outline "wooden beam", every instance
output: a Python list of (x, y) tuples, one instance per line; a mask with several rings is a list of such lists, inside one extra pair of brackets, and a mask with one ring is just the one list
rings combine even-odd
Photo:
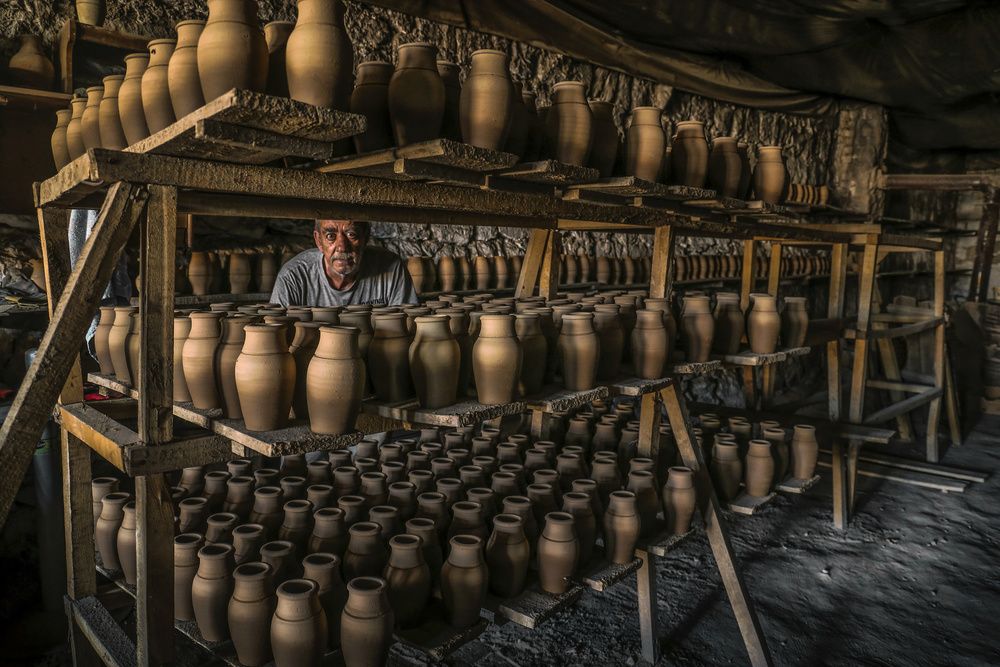
[(555, 299), (559, 285), (559, 264), (561, 252), (561, 233), (554, 231), (549, 233), (539, 279), (539, 295), (549, 299)]
[[(848, 248), (847, 244), (836, 244), (831, 249), (831, 272), (828, 301), (827, 316), (830, 320), (842, 321), (844, 312)], [(842, 413), (842, 398), (840, 356), (840, 339), (829, 340), (827, 344), (828, 402), (829, 417), (831, 421), (839, 421)]]
[(110, 667), (138, 667), (134, 643), (97, 598), (91, 596), (75, 602), (68, 602), (72, 620), (90, 642), (102, 662)]
[(995, 250), (995, 246), (998, 224), (1000, 217), (1000, 189), (992, 188), (984, 193), (983, 209), (977, 232), (976, 252), (973, 265), (969, 293), (970, 299), (983, 302), (989, 298), (990, 274)]
[[(934, 334), (933, 367), (935, 378), (935, 384), (943, 393), (946, 389), (945, 374), (946, 368), (945, 329), (943, 321), (946, 294), (945, 275), (945, 258), (944, 251), (937, 251), (934, 257), (935, 270), (934, 283), (935, 288), (934, 297), (934, 312), (935, 318), (941, 318), (941, 323), (935, 330)], [(937, 462), (939, 458), (938, 433), (941, 410), (941, 398), (933, 399), (929, 407), (926, 440), (926, 454), (928, 462)], [(984, 267), (984, 275), (988, 279), (989, 269)], [(990, 263), (992, 263), (992, 246), (990, 252)]]
[(533, 295), (537, 287), (548, 240), (549, 232), (539, 229), (534, 229), (528, 243), (515, 290), (515, 297), (520, 298)]
[(651, 298), (672, 298), (674, 277), (675, 228), (669, 225), (659, 227), (655, 230), (654, 243), (649, 289)]
[[(56, 306), (69, 278), (72, 267), (70, 259), (68, 234), (70, 211), (55, 209), (37, 209), (46, 286), (48, 314), (51, 322)], [(73, 363), (73, 367), (67, 379), (58, 401), (62, 404), (83, 401), (82, 371), (78, 354)]]
[(61, 457), (63, 480), (63, 498), (67, 577), (67, 595), (70, 600), (80, 600), (96, 593), (96, 571), (94, 567), (94, 527), (91, 482), (91, 455), (88, 447), (68, 431), (61, 429)]
[(55, 309), (52, 320), (40, 344), (34, 363), (30, 366), (0, 431), (0, 468), (6, 472), (0, 483), (0, 526), (4, 523), (41, 433), (61, 392), (97, 306), (130, 233), (145, 204), (147, 193), (131, 183), (121, 182), (111, 186), (108, 198), (86, 243)]
[(868, 416), (864, 421), (865, 424), (878, 424), (895, 418), (899, 415), (909, 412), (927, 403), (940, 397), (943, 393), (943, 387), (932, 387), (926, 389), (921, 393), (917, 394), (876, 412)]

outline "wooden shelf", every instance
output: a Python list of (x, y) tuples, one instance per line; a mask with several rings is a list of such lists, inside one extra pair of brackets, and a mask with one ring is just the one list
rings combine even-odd
[[(0, 107), (53, 113), (57, 110), (66, 109), (73, 98), (72, 94), (61, 93), (28, 88), (0, 85)], [(54, 119), (51, 126), (54, 127)]]
[(641, 568), (643, 561), (642, 557), (636, 557), (631, 562), (624, 564), (615, 564), (603, 559), (595, 565), (587, 567), (577, 576), (582, 582), (595, 591), (602, 592), (633, 574)]
[(718, 355), (719, 360), (727, 364), (737, 366), (763, 366), (782, 362), (790, 358), (807, 355), (811, 351), (811, 347), (801, 347), (799, 348), (788, 348), (779, 350), (773, 353), (765, 354), (760, 354), (747, 351), (741, 352), (735, 355)]
[(664, 556), (673, 551), (679, 548), (691, 538), (695, 533), (697, 529), (693, 528), (685, 533), (677, 534), (667, 530), (662, 530), (652, 537), (644, 540), (640, 539), (637, 548), (637, 553), (647, 552), (659, 556)]
[(442, 183), (461, 186), (480, 186), (483, 173), (497, 171), (513, 166), (518, 158), (512, 154), (480, 148), (446, 139), (435, 139), (397, 148), (395, 147), (332, 160), (315, 169), (320, 172), (370, 177), (394, 180)]
[(489, 405), (467, 400), (439, 409), (422, 409), (415, 398), (396, 404), (386, 404), (373, 401), (363, 401), (361, 408), (362, 413), (396, 421), (405, 424), (421, 424), (433, 426), (458, 427), (472, 425), (485, 421), (505, 416), (519, 414), (525, 411), (525, 403), (517, 402), (493, 405)]
[(153, 38), (124, 33), (75, 21), (70, 19), (61, 27), (58, 38), (59, 76), (63, 92), (72, 93), (74, 89), (94, 85), (100, 85), (101, 74), (96, 69), (79, 78), (78, 65), (81, 53), (100, 60), (102, 65), (123, 67), (122, 58), (130, 53), (143, 53), (147, 51), (147, 43)]
[(804, 479), (790, 477), (780, 483), (775, 487), (777, 491), (794, 494), (804, 494), (821, 480), (819, 475), (814, 475), (812, 478)]
[(582, 596), (585, 586), (581, 584), (571, 584), (566, 592), (560, 595), (556, 595), (544, 592), (538, 584), (534, 583), (526, 588), (521, 594), (513, 598), (488, 600), (488, 609), (495, 604), (496, 613), (512, 622), (516, 623), (530, 629), (534, 629), (560, 612), (575, 604)]
[(598, 386), (588, 390), (579, 391), (551, 388), (548, 391), (544, 390), (537, 395), (525, 398), (527, 409), (547, 413), (573, 410), (593, 401), (606, 399), (611, 395), (607, 386)]
[(777, 494), (772, 492), (762, 497), (751, 496), (742, 491), (735, 499), (728, 504), (729, 509), (738, 514), (747, 515), (753, 515), (771, 503)]

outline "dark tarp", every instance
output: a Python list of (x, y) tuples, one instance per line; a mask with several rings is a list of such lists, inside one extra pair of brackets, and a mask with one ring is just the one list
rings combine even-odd
[(854, 98), (887, 106), (896, 139), (917, 150), (1000, 149), (1000, 39), (1000, 3), (953, 0), (844, 0), (829, 2), (814, 0), (470, 0), (364, 0), (400, 12), (533, 44), (571, 57), (728, 102), (785, 112), (821, 115), (835, 112), (837, 97)]

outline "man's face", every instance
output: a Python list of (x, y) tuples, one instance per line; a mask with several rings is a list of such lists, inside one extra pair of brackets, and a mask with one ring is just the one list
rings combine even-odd
[(361, 257), (368, 240), (364, 232), (357, 228), (354, 222), (341, 220), (321, 220), (319, 224), (319, 230), (314, 232), (314, 238), (317, 245), (325, 257), (328, 270), (340, 276), (348, 276), (356, 272), (360, 266)]

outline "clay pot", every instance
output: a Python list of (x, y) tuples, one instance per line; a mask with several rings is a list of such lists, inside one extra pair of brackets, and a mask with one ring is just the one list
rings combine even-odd
[(644, 310), (636, 311), (637, 319), (636, 327), (632, 333), (632, 354), (636, 375), (641, 378), (650, 379), (656, 379), (664, 376), (664, 369), (669, 351), (668, 344), (669, 340), (667, 332), (664, 326), (661, 312), (657, 310)]
[(774, 462), (774, 480), (779, 482), (786, 479), (791, 469), (790, 463), (791, 459), (790, 452), (784, 429), (779, 427), (767, 428), (761, 427), (761, 438), (771, 443), (770, 453)]
[(199, 562), (198, 571), (192, 582), (192, 605), (200, 633), (207, 641), (223, 641), (229, 639), (230, 631), (228, 620), (228, 605), (233, 592), (234, 584), (232, 573), (234, 566), (234, 549), (232, 545), (215, 544), (203, 546), (198, 552)]
[(697, 497), (693, 479), (693, 471), (687, 467), (678, 466), (669, 468), (667, 481), (663, 489), (662, 496), (664, 507), (664, 516), (666, 520), (667, 528), (677, 535), (689, 532), (691, 528), (691, 522), (696, 504)]
[(129, 306), (114, 307), (115, 318), (108, 334), (108, 347), (116, 378), (121, 382), (132, 385), (133, 381), (129, 373), (128, 356), (126, 342), (132, 322), (132, 314), (138, 312), (138, 308)]
[(682, 339), (684, 345), (687, 362), (702, 362), (707, 361), (714, 340), (714, 319), (710, 311), (709, 296), (684, 296), (684, 308), (681, 320), (683, 334)]
[(262, 562), (268, 563), (272, 567), (275, 586), (279, 586), (284, 582), (298, 577), (301, 573), (295, 547), (291, 542), (283, 540), (273, 540), (260, 546), (260, 558)]
[(316, 511), (314, 515), (314, 526), (306, 548), (309, 553), (326, 552), (342, 556), (346, 551), (349, 537), (347, 531), (344, 511), (335, 507), (326, 507)]
[(298, 18), (285, 48), (287, 77), (290, 98), (320, 107), (345, 111), (349, 110), (352, 90), (353, 49), (348, 35), (344, 27), (344, 4), (339, 0), (297, 0)]
[(761, 146), (758, 150), (758, 157), (756, 166), (753, 173), (753, 190), (756, 198), (769, 204), (778, 204), (783, 200), (782, 196), (788, 182), (786, 169), (784, 163), (780, 146)]
[(745, 199), (749, 197), (752, 178), (752, 172), (747, 143), (743, 141), (737, 141), (737, 153), (740, 159), (740, 179), (738, 187), (737, 197), (741, 199)]
[(205, 410), (219, 408), (220, 404), (215, 377), (216, 350), (220, 335), (219, 317), (216, 313), (204, 312), (196, 312), (189, 315), (191, 328), (183, 348), (182, 363), (185, 378), (195, 408)]
[(243, 294), (247, 293), (252, 275), (250, 257), (249, 253), (234, 252), (229, 255), (229, 264), (228, 271), (230, 286), (230, 293), (235, 294)]
[(562, 326), (558, 339), (558, 349), (562, 364), (563, 382), (565, 388), (572, 391), (584, 391), (593, 388), (596, 383), (597, 366), (600, 353), (600, 343), (593, 326), (593, 313), (568, 313), (562, 316)]
[(9, 61), (8, 70), (12, 82), (15, 86), (45, 90), (51, 90), (53, 85), (55, 72), (53, 64), (44, 54), (44, 45), (40, 36), (36, 35), (20, 35), (20, 48)]
[(775, 466), (771, 451), (771, 443), (766, 440), (750, 440), (746, 460), (746, 476), (745, 485), (747, 494), (753, 497), (763, 497), (768, 495), (772, 488), (775, 476)]
[(737, 354), (745, 332), (745, 319), (740, 307), (740, 296), (734, 293), (717, 293), (716, 298), (716, 306), (714, 314), (714, 332), (712, 350), (720, 354), (729, 355)]
[(175, 536), (173, 549), (174, 557), (173, 575), (174, 585), (174, 618), (183, 621), (190, 621), (195, 620), (192, 598), (192, 584), (199, 568), (198, 552), (204, 544), (204, 540), (201, 534), (188, 533)]
[(501, 51), (489, 50), (473, 51), (470, 72), (462, 87), (460, 102), (460, 117), (463, 141), (474, 146), (494, 150), (503, 150), (512, 121), (515, 90), (509, 77), (509, 56)]
[(347, 588), (340, 575), (341, 558), (333, 553), (313, 553), (303, 558), (303, 578), (316, 582), (319, 588), (318, 594), (320, 603), (327, 621), (327, 643), (330, 648), (340, 647), (341, 619), (348, 596)]
[(637, 107), (632, 110), (631, 122), (626, 132), (627, 151), (626, 174), (651, 182), (657, 182), (660, 176), (665, 152), (666, 137), (661, 124), (662, 110), (657, 107)]
[(459, 267), (454, 257), (446, 256), (439, 259), (437, 270), (439, 278), (441, 282), (441, 290), (448, 292), (458, 289), (457, 286), (462, 277), (459, 272)]
[(199, 296), (208, 294), (210, 290), (213, 276), (213, 267), (208, 253), (204, 252), (192, 252), (188, 272), (188, 278), (191, 284), (194, 295)]
[(359, 331), (352, 327), (339, 327), (325, 326), (320, 329), (320, 338), (312, 360), (309, 365), (306, 381), (306, 393), (312, 432), (330, 435), (339, 435), (353, 430), (365, 386), (366, 371), (359, 347)]
[(348, 596), (341, 621), (341, 646), (346, 667), (376, 667), (386, 664), (390, 647), (393, 641), (394, 614), (388, 598), (388, 585), (384, 579), (364, 576), (350, 580), (347, 586)]
[(436, 409), (454, 404), (457, 398), (458, 378), (461, 356), (459, 345), (452, 335), (448, 316), (434, 316), (416, 317), (416, 332), (414, 340), (409, 349), (410, 368), (420, 406), (429, 409)]
[(528, 137), (531, 127), (531, 117), (533, 113), (528, 111), (523, 98), (523, 87), (520, 82), (512, 81), (514, 92), (511, 109), (511, 122), (506, 141), (503, 147), (503, 151), (517, 156), (519, 160), (523, 160), (526, 152)]
[(396, 70), (390, 81), (388, 93), (389, 111), (397, 147), (438, 138), (442, 125), (445, 102), (445, 88), (436, 64), (437, 46), (427, 43), (410, 43), (398, 46), (398, 60)]
[(122, 566), (118, 555), (117, 538), (119, 530), (124, 518), (124, 506), (130, 499), (130, 494), (123, 492), (112, 492), (104, 495), (101, 500), (102, 510), (95, 524), (95, 541), (104, 566), (107, 570), (116, 570)]
[(806, 307), (806, 297), (785, 297), (785, 309), (781, 316), (781, 339), (784, 347), (795, 348), (804, 346), (809, 322), (809, 317)]
[(124, 75), (116, 75), (103, 78), (104, 90), (100, 103), (98, 115), (98, 126), (100, 137), (100, 143), (103, 148), (114, 150), (122, 150), (127, 147), (128, 143), (124, 133), (119, 112), (119, 92), (124, 82)]
[(603, 529), (605, 548), (605, 558), (613, 563), (620, 564), (631, 563), (634, 559), (635, 546), (640, 533), (641, 523), (636, 506), (636, 495), (630, 491), (614, 491), (609, 496), (608, 504), (603, 519)]
[(277, 587), (277, 603), (270, 627), (270, 639), (276, 667), (320, 666), (326, 650), (328, 633), (327, 620), (319, 599), (319, 585), (311, 579), (290, 579)]
[(75, 4), (77, 19), (79, 22), (96, 26), (102, 26), (106, 15), (106, 8), (104, 0), (76, 0)]
[(588, 161), (594, 136), (593, 115), (585, 97), (586, 87), (584, 83), (576, 81), (564, 81), (554, 85), (552, 89), (553, 104), (546, 118), (546, 138), (556, 160), (584, 167)]
[(523, 313), (515, 316), (515, 331), (521, 348), (522, 360), (518, 388), (519, 395), (533, 395), (542, 389), (546, 367), (548, 350), (546, 340), (540, 325), (540, 315), (535, 313)]
[(726, 443), (717, 441), (714, 445), (712, 458), (709, 464), (709, 469), (716, 493), (721, 501), (728, 502), (734, 499), (739, 492), (740, 483), (743, 477), (743, 464), (739, 454), (739, 446), (734, 443)]
[(268, 47), (257, 23), (257, 3), (253, 0), (209, 0), (209, 18), (198, 41), (197, 58), (200, 83), (205, 101), (209, 102), (234, 88), (263, 92), (266, 88), (268, 67)]
[(809, 479), (814, 476), (819, 450), (815, 427), (808, 425), (796, 425), (794, 427), (791, 445), (793, 466), (793, 476), (798, 479)]
[(460, 80), (461, 68), (457, 64), (439, 59), (436, 63), (438, 71), (443, 83), (445, 92), (445, 100), (444, 111), (440, 135), (443, 138), (455, 141), (462, 141), (462, 134), (460, 114), (461, 100), (461, 84)]
[(292, 405), (294, 417), (298, 419), (309, 419), (307, 397), (307, 375), (308, 367), (312, 360), (319, 341), (319, 328), (325, 324), (321, 322), (304, 322), (300, 321), (294, 323), (295, 335), (289, 349), (295, 363), (296, 370), (295, 379), (295, 387)]
[(391, 552), (389, 560), (384, 572), (384, 578), (389, 586), (388, 597), (397, 622), (404, 627), (418, 624), (424, 617), (424, 611), (430, 596), (431, 588), (431, 573), (422, 551), (422, 538), (407, 533), (393, 536), (389, 541)]
[(702, 189), (705, 185), (708, 168), (709, 149), (704, 130), (704, 124), (699, 121), (684, 121), (677, 124), (671, 155), (674, 177), (679, 184)]
[(490, 591), (503, 598), (514, 597), (522, 592), (527, 572), (531, 550), (523, 529), (524, 520), (519, 516), (510, 514), (499, 514), (493, 519), (494, 529), (485, 549), (485, 560), (488, 567)]
[(176, 120), (171, 100), (168, 81), (168, 66), (176, 45), (176, 40), (170, 39), (152, 40), (148, 45), (150, 56), (149, 63), (142, 77), (141, 90), (143, 105), (147, 126), (152, 135), (167, 127)]
[[(470, 324), (466, 310), (453, 308), (445, 308), (437, 310), (436, 315), (446, 316), (450, 318), (449, 324), (453, 335), (459, 346), (461, 357), (458, 380), (458, 397), (462, 398), (466, 395), (473, 376), (473, 348), (476, 340), (469, 334)], [(412, 396), (412, 389), (409, 395)]]
[(56, 112), (57, 118), (57, 124), (50, 141), (54, 161), (57, 171), (61, 169), (68, 164), (71, 160), (66, 134), (72, 115), (72, 111), (65, 109)]
[(221, 330), (221, 336), (215, 352), (214, 368), (217, 392), (225, 418), (238, 419), (243, 418), (235, 377), (235, 367), (245, 341), (244, 327), (254, 321), (254, 316), (237, 316), (220, 320)]
[(114, 307), (107, 306), (99, 308), (100, 316), (94, 339), (95, 349), (99, 361), (101, 374), (106, 375), (115, 375), (114, 365), (111, 355), (109, 344), (109, 338), (113, 325), (115, 319), (116, 311)]
[(231, 476), (226, 483), (226, 494), (222, 506), (223, 511), (237, 515), (242, 523), (246, 521), (253, 506), (254, 478), (250, 476)]
[(254, 492), (254, 504), (249, 516), (250, 522), (264, 526), (267, 541), (277, 537), (278, 530), (283, 520), (283, 511), (284, 493), (281, 488), (274, 486), (267, 486), (259, 485)]
[(470, 627), (479, 621), (481, 609), (486, 597), (489, 580), (488, 570), (483, 554), (483, 539), (472, 535), (456, 535), (449, 540), (450, 549), (448, 558), (442, 569), (441, 580), (441, 592), (443, 601), (448, 612), (448, 619), (453, 628), (460, 630)]
[(486, 315), (481, 318), (481, 331), (473, 349), (473, 366), (479, 402), (485, 404), (501, 404), (513, 402), (517, 394), (523, 356), (521, 346), (515, 332), (515, 317), (510, 315)]
[(580, 557), (580, 543), (576, 533), (574, 518), (571, 514), (563, 512), (550, 512), (545, 517), (545, 525), (539, 538), (537, 547), (538, 557), (539, 582), (542, 589), (550, 594), (560, 595), (566, 592), (571, 584), (570, 578), (575, 574)]
[(601, 178), (607, 178), (612, 175), (617, 157), (620, 141), (619, 132), (613, 117), (614, 107), (612, 103), (596, 99), (589, 99), (588, 103), (593, 116), (593, 142), (587, 166), (599, 170)]
[(394, 142), (388, 106), (388, 89), (394, 70), (391, 63), (379, 61), (359, 63), (355, 87), (350, 99), (350, 112), (365, 116), (368, 122), (366, 132), (354, 136), (353, 140), (358, 154), (391, 147)]
[(130, 314), (130, 319), (129, 330), (126, 336), (125, 345), (130, 379), (133, 385), (138, 385), (139, 381), (139, 364), (140, 330), (141, 320), (138, 312)]
[(617, 377), (622, 359), (624, 347), (624, 333), (619, 315), (620, 307), (615, 304), (595, 304), (593, 326), (599, 341), (599, 355), (597, 373), (597, 379), (605, 380)]
[(510, 277), (510, 270), (507, 258), (500, 256), (493, 256), (492, 261), (494, 267), (495, 285), (495, 289), (504, 289), (508, 287), (508, 281)]
[(87, 105), (87, 98), (74, 98), (70, 103), (72, 111), (70, 120), (67, 126), (66, 135), (68, 151), (70, 155), (71, 161), (80, 157), (86, 153), (86, 146), (83, 137), (82, 117)]
[(234, 586), (232, 596), (228, 604), (227, 615), (229, 626), (232, 632), (232, 640), (240, 663), (252, 667), (256, 667), (270, 661), (272, 657), (270, 634), (271, 623), (277, 603), (272, 567), (266, 563), (254, 562), (237, 566), (233, 572)]
[(86, 88), (87, 96), (87, 103), (81, 118), (81, 130), (85, 147), (86, 149), (101, 148), (102, 144), (99, 120), (99, 109), (103, 98), (104, 90), (102, 86)]
[(126, 69), (125, 77), (119, 90), (118, 98), (119, 116), (128, 145), (132, 145), (148, 137), (149, 132), (142, 100), (142, 78), (150, 60), (150, 55), (141, 53), (128, 55), (124, 58)]
[(287, 426), (295, 385), (295, 362), (288, 350), (284, 326), (270, 324), (245, 325), (245, 343), (235, 365), (235, 379), (246, 428), (255, 431), (273, 430)]
[(349, 528), (350, 540), (343, 561), (343, 570), (345, 578), (349, 581), (357, 577), (381, 575), (388, 562), (388, 554), (381, 536), (382, 532), (381, 525), (373, 522), (359, 521)]
[(634, 494), (636, 499), (636, 510), (640, 520), (640, 537), (651, 537), (655, 531), (656, 516), (660, 509), (661, 503), (654, 473), (647, 470), (631, 470), (629, 474), (626, 489)]
[(769, 295), (757, 295), (753, 302), (752, 307), (747, 317), (747, 338), (752, 352), (756, 354), (770, 354), (776, 351), (781, 324), (781, 320), (776, 307), (776, 298)]
[(742, 161), (737, 149), (737, 140), (732, 137), (718, 137), (713, 140), (708, 167), (708, 178), (709, 186), (717, 192), (718, 196), (728, 198), (739, 196), (742, 176)]
[(197, 50), (198, 42), (205, 26), (205, 20), (187, 20), (176, 23), (177, 41), (167, 67), (167, 82), (170, 104), (175, 118), (180, 119), (201, 107), (205, 102), (201, 87), (197, 61)]
[(586, 564), (591, 560), (598, 532), (597, 520), (593, 510), (593, 504), (591, 496), (587, 493), (571, 491), (563, 495), (563, 503), (562, 512), (572, 515), (574, 520), (574, 527), (580, 545), (579, 563)]

